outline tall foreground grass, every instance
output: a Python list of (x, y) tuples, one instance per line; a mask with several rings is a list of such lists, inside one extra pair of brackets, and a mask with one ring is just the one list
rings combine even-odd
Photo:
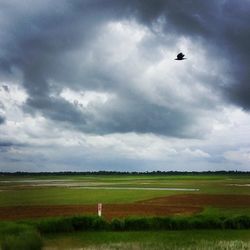
[(136, 231), (134, 230), (142, 231), (153, 230), (157, 231), (162, 230), (180, 230), (203, 229), (250, 229), (250, 216), (222, 217), (200, 215), (195, 216), (185, 217), (131, 217), (123, 219), (113, 219), (111, 222), (102, 218), (94, 216), (79, 216), (55, 218), (49, 218), (38, 220), (18, 222), (4, 222), (0, 223), (0, 245), (2, 250), (12, 250), (16, 249), (21, 250), (37, 250), (42, 248), (42, 239), (40, 235), (54, 233), (64, 233), (82, 231)]
[[(84, 247), (85, 250), (105, 250), (110, 249), (129, 250), (127, 249), (134, 250), (245, 250), (250, 249), (250, 245), (248, 242), (238, 241), (210, 241), (204, 240), (202, 241), (194, 242), (191, 244), (184, 245), (180, 244), (168, 244), (157, 242), (159, 243), (153, 242), (130, 242), (126, 243), (122, 242), (118, 243), (109, 243), (98, 245), (91, 245), (87, 247)], [(63, 250), (60, 248), (56, 248), (55, 246), (54, 250)], [(79, 248), (73, 248), (76, 249), (82, 249), (81, 247)]]
[(200, 215), (195, 216), (185, 217), (130, 217), (123, 219), (114, 219), (111, 221), (106, 220), (102, 218), (94, 216), (78, 216), (63, 218), (53, 218), (30, 222), (30, 226), (31, 225), (36, 228), (39, 232), (44, 233), (70, 232), (79, 231), (99, 231), (103, 230), (114, 231), (156, 230), (174, 230), (207, 229), (250, 229), (250, 216), (221, 217), (208, 216)]
[(38, 231), (33, 227), (28, 225), (16, 223), (8, 222), (4, 222), (6, 223), (0, 223), (0, 249), (3, 250), (38, 250), (42, 248), (42, 239)]
[(193, 250), (197, 249), (224, 250), (243, 250), (250, 249), (250, 230), (197, 230), (184, 230), (140, 231), (91, 231), (56, 234), (48, 234), (44, 235), (44, 245), (46, 250), (53, 249), (53, 250), (80, 249), (102, 250), (106, 249), (143, 250), (147, 249), (150, 250), (161, 250), (166, 249), (173, 250), (188, 249)]

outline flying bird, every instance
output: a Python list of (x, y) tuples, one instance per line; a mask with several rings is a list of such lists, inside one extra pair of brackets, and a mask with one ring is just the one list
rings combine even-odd
[(188, 59), (183, 57), (186, 56), (182, 53), (180, 53), (176, 56), (178, 57), (174, 60), (181, 60)]

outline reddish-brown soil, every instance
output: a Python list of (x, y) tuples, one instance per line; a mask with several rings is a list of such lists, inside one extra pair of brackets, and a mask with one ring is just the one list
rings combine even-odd
[[(234, 208), (235, 207), (250, 207), (250, 195), (207, 195), (197, 194), (195, 195), (192, 194), (188, 195), (177, 195), (158, 198), (143, 201), (131, 204), (104, 204), (102, 213), (104, 217), (110, 219), (116, 217), (123, 217), (135, 215), (140, 216), (161, 216), (183, 214), (192, 214), (201, 212), (205, 206), (222, 207)], [(55, 206), (26, 206), (4, 207), (0, 207), (0, 219), (8, 220), (12, 220), (30, 218), (36, 218), (57, 216), (78, 215), (97, 214), (97, 205), (57, 205)]]
[(176, 195), (158, 198), (142, 201), (139, 203), (145, 204), (143, 203), (150, 204), (159, 204), (167, 206), (193, 206), (198, 207), (211, 206), (219, 208), (221, 207), (232, 208), (246, 207), (250, 208), (250, 195), (217, 195), (195, 194), (188, 194), (186, 195)]

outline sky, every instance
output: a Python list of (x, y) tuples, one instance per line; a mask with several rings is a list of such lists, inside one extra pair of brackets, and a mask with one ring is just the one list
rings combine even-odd
[[(30, 171), (34, 172), (49, 171), (205, 171), (227, 170), (250, 171), (250, 62), (249, 58), (250, 46), (250, 0), (212, 0), (208, 1), (196, 0), (60, 0), (0, 0), (0, 171)], [(174, 60), (181, 51), (187, 59), (180, 61)]]

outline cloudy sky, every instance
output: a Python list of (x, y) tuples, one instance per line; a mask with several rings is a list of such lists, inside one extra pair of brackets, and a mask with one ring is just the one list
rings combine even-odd
[[(183, 171), (224, 170), (250, 170), (250, 53), (250, 0), (244, 0), (177, 0), (34, 0), (0, 0), (0, 171), (96, 171), (101, 170), (134, 171), (170, 170)], [(174, 60), (178, 52), (186, 54), (187, 60), (179, 61)]]

